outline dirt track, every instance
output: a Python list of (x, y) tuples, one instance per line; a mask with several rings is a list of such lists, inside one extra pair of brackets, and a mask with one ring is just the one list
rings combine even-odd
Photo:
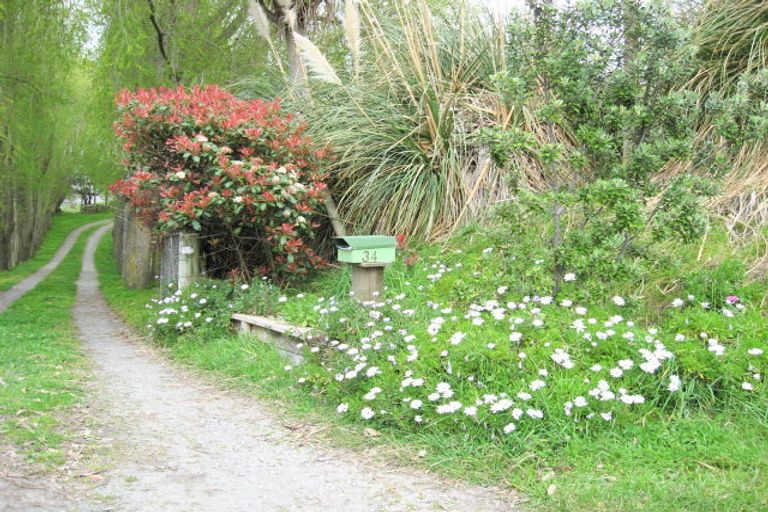
[(14, 302), (36, 286), (56, 268), (71, 250), (82, 232), (96, 225), (103, 224), (109, 221), (102, 221), (88, 224), (75, 229), (67, 237), (51, 260), (33, 274), (20, 282), (5, 292), (0, 292), (0, 315)]

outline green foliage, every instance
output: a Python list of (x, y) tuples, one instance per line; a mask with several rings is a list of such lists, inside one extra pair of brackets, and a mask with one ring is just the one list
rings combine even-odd
[(13, 0), (4, 2), (4, 14), (0, 24), (0, 96), (0, 256), (0, 268), (8, 268), (31, 256), (41, 241), (52, 213), (68, 192), (69, 178), (77, 168), (79, 121), (76, 114), (77, 108), (72, 100), (77, 86), (76, 72), (80, 56), (80, 46), (84, 37), (83, 10), (77, 4), (32, 0)]
[[(648, 209), (642, 191), (619, 178), (595, 180), (571, 192), (534, 193), (521, 191), (515, 200), (497, 207), (496, 214), (503, 224), (502, 231), (521, 240), (533, 240), (556, 285), (563, 275), (553, 275), (552, 270), (557, 263), (595, 284), (591, 292), (599, 296), (607, 289), (631, 278), (638, 279), (654, 267), (668, 265), (668, 258), (662, 257), (661, 244), (667, 240), (692, 241), (704, 234), (709, 224), (707, 213), (702, 205), (702, 198), (712, 193), (711, 183), (696, 177), (682, 176), (673, 180), (669, 188), (661, 195), (653, 209)], [(557, 206), (563, 210), (561, 222), (564, 227), (559, 244), (553, 242), (552, 213)]]
[(734, 85), (734, 90), (728, 94), (714, 93), (708, 99), (706, 106), (713, 119), (713, 136), (725, 138), (731, 146), (739, 147), (751, 141), (764, 139), (768, 134), (768, 122), (766, 122), (766, 113), (768, 113), (768, 70), (761, 69), (753, 74), (742, 74)]
[[(522, 95), (550, 140), (519, 145), (518, 127), (486, 129), (482, 134), (497, 164), (509, 167), (513, 154), (534, 154), (545, 170), (549, 187), (534, 200), (521, 193), (499, 211), (515, 233), (522, 229), (512, 224), (552, 217), (553, 230), (548, 258), (558, 290), (563, 266), (577, 269), (583, 274), (623, 277), (651, 263), (656, 250), (655, 244), (672, 238), (691, 241), (705, 234), (709, 220), (703, 204), (717, 193), (712, 176), (723, 176), (725, 163), (746, 143), (764, 139), (762, 115), (765, 104), (763, 80), (758, 76), (740, 81), (741, 95), (713, 96), (707, 100), (706, 114), (713, 120), (713, 136), (703, 141), (696, 128), (705, 111), (702, 98), (696, 92), (677, 89), (695, 66), (685, 51), (689, 42), (685, 29), (667, 3), (614, 2), (596, 0), (560, 9), (542, 9), (534, 21), (520, 20), (511, 26), (510, 62), (514, 63), (503, 76), (495, 75), (493, 82), (508, 90), (526, 90)], [(674, 162), (694, 162), (696, 173), (657, 179)], [(552, 139), (557, 132), (570, 134), (567, 145)]]
[(655, 211), (656, 215), (653, 219), (654, 236), (658, 239), (675, 237), (679, 240), (690, 242), (704, 234), (708, 226), (707, 214), (701, 203), (701, 199), (713, 196), (716, 190), (711, 181), (696, 176), (686, 175), (681, 175), (672, 180), (660, 196)]
[(534, 135), (515, 127), (508, 129), (503, 129), (497, 126), (482, 127), (478, 132), (477, 136), (479, 141), (488, 145), (495, 163), (501, 167), (510, 168), (513, 161), (509, 156), (515, 153), (532, 153), (536, 147), (536, 141)]
[(713, 268), (705, 268), (686, 275), (684, 279), (684, 291), (699, 297), (703, 301), (710, 304), (724, 303), (729, 295), (735, 290), (742, 288), (746, 275), (744, 263), (736, 259), (727, 259)]
[(87, 74), (88, 100), (85, 104), (85, 127), (88, 144), (83, 147), (84, 168), (97, 187), (104, 189), (115, 180), (124, 176), (124, 170), (119, 164), (121, 157), (119, 144), (115, 140), (112, 125), (117, 116), (114, 101), (115, 96), (120, 90), (180, 85), (229, 84), (243, 76), (264, 75), (268, 68), (265, 44), (259, 40), (247, 13), (247, 2), (224, 0), (201, 0), (193, 2), (155, 2), (155, 20), (163, 34), (163, 49), (159, 47), (158, 35), (150, 20), (151, 11), (148, 2), (126, 2), (122, 0), (106, 0), (92, 3), (89, 13), (102, 30), (97, 46), (83, 66)]
[[(331, 188), (350, 232), (406, 233), (416, 238), (429, 238), (449, 231), (462, 214), (464, 204), (480, 205), (489, 200), (485, 192), (502, 195), (493, 187), (501, 182), (498, 170), (488, 168), (480, 191), (473, 195), (469, 172), (485, 149), (474, 138), (476, 128), (494, 125), (503, 113), (496, 100), (490, 76), (503, 66), (505, 57), (497, 26), (484, 16), (468, 10), (441, 10), (434, 14), (423, 0), (411, 3), (399, 0), (383, 6), (366, 3), (359, 4), (363, 26), (363, 51), (357, 72), (351, 58), (345, 59), (337, 71), (344, 84), (312, 83), (310, 109), (305, 98), (288, 98), (288, 107), (300, 112), (309, 121), (311, 133), (319, 141), (329, 144), (340, 155), (333, 168)], [(258, 81), (249, 87), (244, 83), (241, 87), (255, 95), (264, 88)]]
[(256, 280), (251, 285), (229, 281), (212, 281), (198, 281), (186, 290), (174, 290), (170, 287), (164, 291), (167, 295), (161, 298), (154, 298), (144, 306), (153, 312), (152, 323), (146, 325), (146, 329), (157, 339), (173, 341), (181, 334), (193, 331), (200, 335), (204, 333), (212, 334), (224, 331), (230, 326), (230, 317), (233, 312), (258, 310), (268, 315), (279, 301), (280, 289), (265, 280)]
[[(602, 298), (585, 290), (600, 282), (600, 276), (576, 275), (565, 282), (558, 302), (539, 291), (549, 286), (540, 246), (520, 244), (519, 239), (500, 243), (478, 233), (453, 240), (448, 247), (421, 247), (421, 261), (409, 267), (400, 262), (387, 272), (388, 291), (377, 304), (363, 307), (348, 295), (348, 282), (339, 287), (328, 277), (315, 293), (282, 291), (263, 281), (250, 287), (224, 283), (205, 283), (156, 301), (151, 308), (151, 329), (163, 339), (209, 338), (226, 328), (231, 311), (281, 316), (289, 321), (318, 328), (334, 340), (309, 361), (303, 372), (309, 386), (358, 410), (377, 402), (361, 397), (374, 385), (382, 388), (386, 412), (380, 424), (409, 431), (414, 414), (422, 414), (428, 428), (481, 437), (488, 431), (498, 441), (505, 437), (499, 430), (511, 418), (493, 413), (450, 421), (438, 413), (435, 418), (427, 395), (438, 381), (451, 382), (456, 399), (469, 406), (483, 394), (507, 392), (514, 401), (516, 391), (528, 391), (531, 380), (546, 379), (546, 389), (530, 398), (519, 399), (518, 406), (545, 410), (545, 425), (575, 435), (602, 435), (604, 422), (571, 421), (566, 402), (586, 393), (601, 379), (645, 396), (644, 404), (636, 410), (608, 400), (573, 414), (614, 412), (616, 423), (611, 428), (628, 428), (647, 416), (684, 415), (699, 410), (720, 410), (733, 407), (754, 411), (751, 400), (764, 401), (763, 383), (751, 375), (764, 373), (764, 355), (747, 353), (751, 349), (767, 350), (764, 339), (768, 333), (757, 305), (761, 299), (743, 288), (744, 266), (732, 260), (711, 271), (701, 270), (686, 274), (679, 301), (668, 297), (653, 326), (639, 319), (646, 306), (642, 296), (616, 297), (616, 288), (602, 288)], [(422, 400), (425, 405), (417, 411), (395, 398), (403, 393), (401, 379), (424, 377), (427, 383), (408, 392), (409, 398)], [(333, 376), (350, 372), (363, 374), (362, 368), (379, 368), (366, 378)], [(609, 369), (626, 360), (635, 360), (618, 375), (608, 374)], [(683, 383), (680, 391), (667, 388), (670, 375), (676, 375)], [(521, 421), (517, 428), (538, 433), (537, 423)], [(566, 350), (573, 367), (556, 358), (557, 350)], [(743, 382), (752, 382), (758, 392), (744, 396)], [(644, 359), (650, 366), (639, 371)]]

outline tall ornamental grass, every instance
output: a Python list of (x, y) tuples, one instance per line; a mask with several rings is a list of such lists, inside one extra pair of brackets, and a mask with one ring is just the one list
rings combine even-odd
[(690, 83), (702, 92), (709, 92), (734, 85), (743, 73), (752, 73), (765, 68), (768, 63), (768, 3), (754, 0), (710, 0), (703, 10), (693, 31), (693, 42), (696, 60), (700, 67)]
[[(765, 69), (768, 64), (768, 2), (749, 0), (712, 0), (705, 5), (693, 30), (693, 46), (697, 71), (686, 86), (696, 90), (706, 99), (726, 97), (737, 103), (743, 103), (757, 93), (764, 109), (768, 107), (764, 99), (768, 96), (768, 82)], [(731, 168), (722, 184), (721, 193), (710, 203), (713, 209), (724, 215), (732, 233), (748, 233), (759, 236), (768, 219), (768, 143), (764, 139), (756, 141), (750, 140), (740, 146), (729, 163)], [(699, 140), (706, 142), (717, 138), (717, 131), (708, 117), (699, 128)], [(744, 82), (752, 82), (751, 91), (744, 86)], [(746, 124), (750, 120), (745, 119), (736, 120)]]
[[(332, 170), (331, 188), (349, 233), (407, 233), (415, 238), (431, 239), (450, 234), (457, 225), (487, 211), (488, 206), (509, 197), (504, 170), (495, 164), (486, 141), (477, 136), (484, 126), (517, 127), (543, 139), (549, 137), (538, 121), (531, 103), (516, 102), (500, 92), (493, 80), (507, 69), (507, 27), (503, 20), (470, 8), (463, 2), (437, 15), (424, 1), (394, 0), (385, 6), (350, 2), (345, 7), (345, 36), (349, 52), (343, 63), (331, 71), (329, 62), (318, 59), (316, 49), (309, 46), (302, 51), (309, 76), (318, 79), (311, 81), (311, 90), (288, 101), (307, 118), (315, 138), (329, 144), (338, 157)], [(544, 173), (533, 155), (514, 156), (522, 171), (524, 183), (534, 188), (543, 187)], [(245, 84), (251, 93), (264, 91), (264, 83)]]
[(334, 175), (334, 190), (339, 190), (339, 210), (354, 232), (406, 233), (427, 238), (447, 234), (467, 209), (477, 210), (481, 204), (502, 199), (506, 194), (501, 171), (493, 166), (487, 150), (471, 136), (480, 127), (505, 121), (509, 115), (506, 107), (492, 91), (489, 77), (506, 66), (504, 27), (486, 18), (461, 10), (446, 18), (435, 18), (424, 1), (410, 2), (393, 2), (395, 16), (380, 15), (365, 3), (360, 6), (363, 44), (359, 59), (353, 59), (352, 72), (342, 87), (326, 89), (316, 94), (314, 107), (309, 114), (318, 134), (328, 141), (339, 155)]

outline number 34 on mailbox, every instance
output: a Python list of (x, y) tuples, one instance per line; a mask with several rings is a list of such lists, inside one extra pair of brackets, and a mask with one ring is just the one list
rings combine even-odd
[(338, 261), (354, 264), (360, 264), (366, 266), (385, 266), (395, 261), (396, 249), (396, 240), (394, 236), (369, 235), (371, 236), (354, 236), (334, 237), (338, 254)]

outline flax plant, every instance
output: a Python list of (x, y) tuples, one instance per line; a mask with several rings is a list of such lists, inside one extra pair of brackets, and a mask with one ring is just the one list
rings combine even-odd
[[(504, 170), (495, 165), (486, 144), (477, 139), (478, 129), (492, 125), (536, 127), (535, 114), (498, 94), (490, 77), (506, 69), (506, 28), (503, 21), (471, 9), (462, 3), (452, 12), (437, 17), (424, 1), (393, 0), (385, 9), (365, 2), (346, 6), (347, 15), (360, 17), (344, 24), (351, 53), (340, 73), (342, 84), (313, 86), (311, 106), (301, 109), (317, 139), (330, 143), (338, 156), (333, 171), (333, 190), (348, 231), (356, 233), (404, 233), (417, 238), (432, 239), (452, 233), (455, 226), (487, 211), (489, 205), (509, 197)], [(537, 162), (526, 162), (527, 182), (534, 187), (543, 179)], [(311, 54), (304, 53), (309, 69), (313, 69)]]
[(768, 63), (768, 3), (751, 0), (711, 0), (706, 6), (693, 32), (693, 40), (699, 69), (689, 85), (695, 86), (700, 92), (707, 93), (727, 87), (732, 87), (743, 73), (751, 73), (765, 68)]

